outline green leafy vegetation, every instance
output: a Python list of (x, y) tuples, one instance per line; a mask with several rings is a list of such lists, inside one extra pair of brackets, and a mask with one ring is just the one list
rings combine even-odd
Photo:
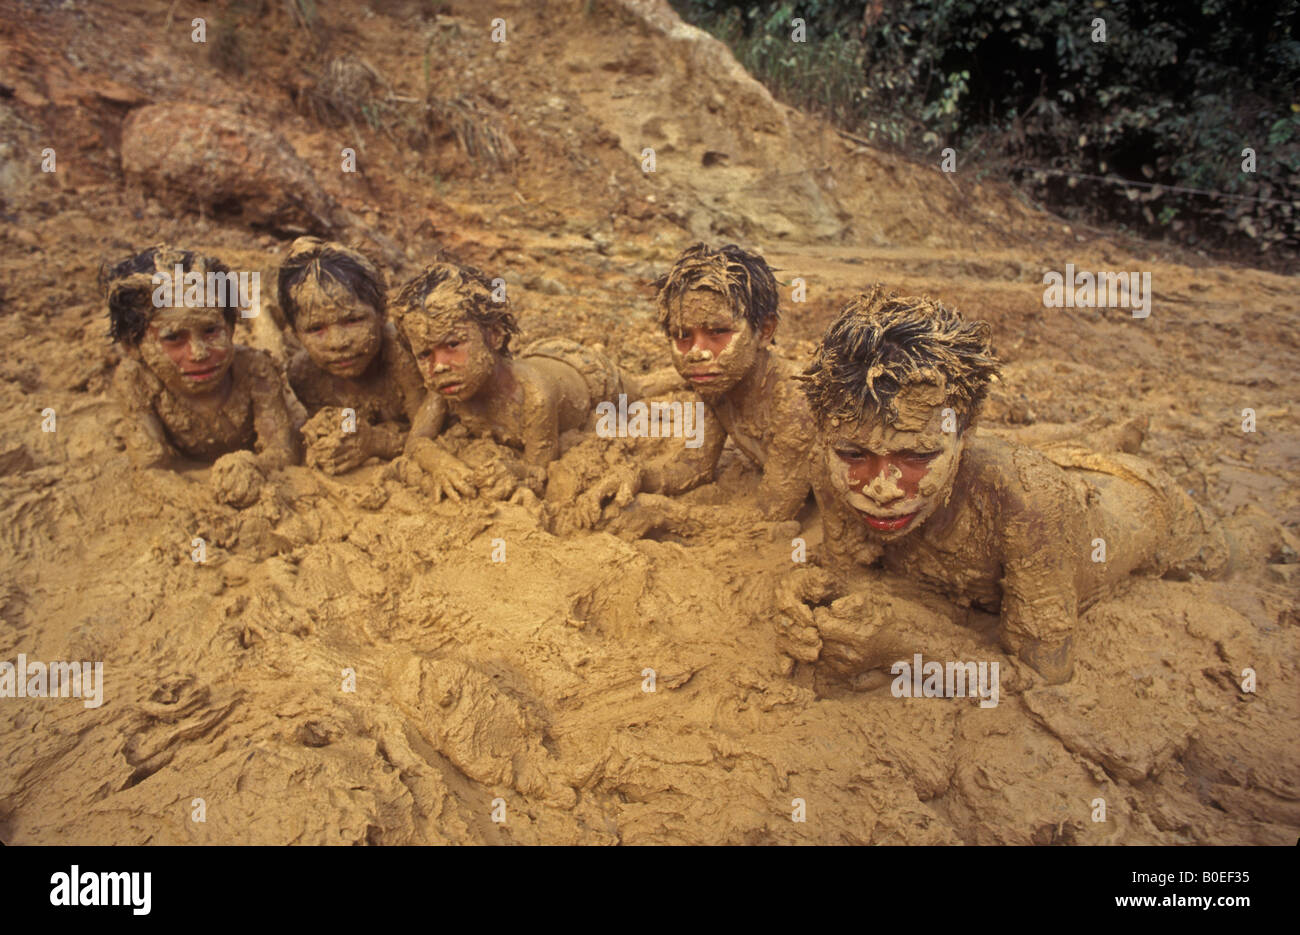
[[(894, 0), (731, 3), (726, 0), (672, 0), (683, 17), (727, 42), (743, 65), (787, 102), (824, 115), (848, 132), (929, 162), (949, 145), (958, 151), (961, 165), (1016, 181), (1053, 210), (1181, 241), (1292, 256), (1300, 249), (1300, 15), (1300, 0), (1094, 0), (1085, 4), (1072, 0)], [(1256, 172), (1242, 171), (1245, 148), (1255, 151)], [(795, 18), (803, 19), (807, 42), (793, 42)], [(1212, 197), (1180, 188), (1222, 193)]]

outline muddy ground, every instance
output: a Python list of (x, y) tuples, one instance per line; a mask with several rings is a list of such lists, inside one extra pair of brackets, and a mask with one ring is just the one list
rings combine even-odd
[[(482, 5), (397, 2), (327, 6), (309, 22), (288, 3), (0, 2), (0, 404), (0, 660), (103, 660), (105, 701), (0, 698), (0, 839), (8, 843), (1293, 843), (1300, 828), (1295, 527), (1300, 523), (1295, 400), (1300, 302), (1294, 279), (1068, 226), (998, 186), (873, 151), (772, 100), (715, 41), (682, 24), (662, 1)], [(508, 281), (525, 339), (558, 336), (602, 343), (635, 372), (668, 364), (647, 285), (692, 240), (737, 241), (762, 250), (786, 284), (778, 351), (801, 362), (840, 303), (876, 279), (904, 293), (926, 292), (992, 324), (1006, 373), (993, 390), (981, 430), (1016, 438), (1150, 419), (1142, 453), (1176, 477), (1235, 534), (1235, 570), (1221, 582), (1137, 580), (1080, 621), (1074, 680), (1049, 688), (1000, 653), (986, 627), (971, 634), (1013, 677), (995, 709), (966, 700), (894, 699), (887, 687), (858, 692), (806, 669), (785, 677), (776, 649), (771, 584), (791, 568), (791, 527), (765, 525), (629, 542), (601, 532), (552, 537), (533, 506), (432, 501), (367, 467), (337, 479), (295, 467), (242, 512), (214, 502), (204, 469), (136, 472), (121, 449), (108, 384), (116, 361), (94, 277), (100, 262), (165, 239), (269, 275), (293, 234), (306, 228), (367, 243), (398, 281), (444, 247)], [(1152, 313), (1042, 307), (1042, 273), (1077, 268), (1152, 272)], [(690, 494), (693, 503), (743, 499), (757, 475), (729, 451), (717, 485)], [(239, 339), (283, 355), (270, 301)], [(799, 521), (815, 556), (821, 527), (811, 506)], [(187, 137), (205, 119), (230, 131), (203, 144)], [(159, 105), (147, 133), (129, 127), (131, 114)], [(942, 598), (916, 595), (939, 618), (954, 615)], [(191, 42), (193, 16), (208, 19), (208, 43)], [(342, 148), (357, 150), (358, 173), (340, 172)], [(492, 42), (490, 16), (506, 18), (506, 42)], [(806, 280), (807, 302), (789, 302), (792, 278)], [(190, 560), (194, 538), (206, 540), (206, 563)], [(55, 149), (56, 172), (40, 171), (45, 147)], [(1242, 432), (1244, 408), (1256, 411), (1257, 432)], [(807, 821), (791, 821), (793, 799), (804, 799)], [(1244, 669), (1257, 672), (1257, 691), (1242, 691)]]

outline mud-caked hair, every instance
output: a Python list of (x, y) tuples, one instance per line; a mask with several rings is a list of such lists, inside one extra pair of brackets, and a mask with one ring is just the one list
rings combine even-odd
[(294, 328), (300, 309), (294, 292), (303, 283), (312, 278), (321, 285), (332, 282), (344, 288), (362, 302), (370, 306), (382, 317), (387, 313), (386, 286), (382, 272), (370, 259), (360, 252), (337, 242), (328, 242), (314, 236), (303, 236), (294, 241), (278, 272), (277, 287), (279, 303), (290, 326)]
[[(229, 269), (217, 259), (164, 244), (157, 244), (119, 262), (103, 264), (99, 271), (99, 284), (108, 299), (109, 339), (134, 346), (142, 340), (156, 311), (153, 299), (156, 286), (153, 278), (156, 273), (172, 275), (178, 264), (184, 273), (196, 272), (205, 276), (209, 273), (231, 274)], [(237, 320), (237, 308), (223, 303), (221, 310), (228, 326), (233, 329)]]
[(719, 293), (726, 299), (735, 317), (745, 319), (757, 334), (767, 322), (779, 319), (779, 299), (777, 283), (772, 270), (761, 256), (730, 243), (714, 250), (704, 243), (696, 243), (682, 252), (668, 272), (652, 283), (657, 290), (658, 322), (666, 333), (671, 329), (673, 317), (685, 295), (690, 291), (704, 289)]
[(898, 417), (896, 398), (905, 385), (931, 382), (944, 388), (946, 405), (959, 412), (959, 431), (965, 431), (984, 399), (990, 382), (1000, 370), (991, 348), (991, 328), (987, 322), (963, 320), (959, 312), (927, 297), (901, 297), (876, 283), (869, 292), (851, 299), (828, 328), (800, 380), (819, 427), (834, 419), (857, 420), (871, 414), (894, 422)]
[(394, 301), (393, 314), (399, 321), (409, 315), (427, 313), (425, 306), (426, 299), (446, 284), (454, 294), (454, 307), (486, 330), (498, 329), (503, 336), (499, 354), (507, 359), (511, 356), (509, 345), (511, 338), (520, 332), (508, 301), (493, 301), (494, 285), (486, 274), (473, 267), (450, 261), (441, 261), (435, 263), (401, 286)]

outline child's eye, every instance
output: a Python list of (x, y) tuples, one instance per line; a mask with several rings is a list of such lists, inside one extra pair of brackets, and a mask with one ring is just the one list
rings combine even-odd
[(182, 335), (175, 332), (165, 332), (160, 335), (160, 340), (166, 343), (176, 343), (182, 340)]
[(453, 340), (448, 342), (445, 346), (450, 349), (454, 349), (460, 346), (462, 342), (458, 340)]
[(836, 448), (835, 452), (837, 456), (846, 461), (854, 461), (861, 460), (865, 454), (859, 449), (852, 448)]
[(222, 333), (223, 329), (219, 326), (210, 326), (205, 330), (205, 334), (210, 337), (216, 336)]
[(431, 350), (425, 349), (420, 351), (417, 355), (417, 359), (423, 360), (427, 359), (432, 356)]
[(345, 320), (347, 324), (354, 324), (361, 323), (364, 319), (357, 317), (351, 317)]
[(709, 334), (713, 336), (718, 336), (731, 334), (733, 333), (732, 329), (726, 328), (709, 328)]

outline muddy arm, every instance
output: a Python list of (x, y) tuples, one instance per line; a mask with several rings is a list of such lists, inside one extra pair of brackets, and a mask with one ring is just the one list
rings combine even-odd
[(258, 351), (250, 368), (251, 390), (258, 465), (265, 470), (273, 470), (298, 461), (297, 447), (291, 417), (285, 401), (286, 389), (281, 376), (267, 355)]
[(1087, 541), (1069, 542), (1060, 537), (1018, 535), (1014, 523), (1009, 530), (1002, 588), (1001, 620), (1003, 645), (1053, 683), (1066, 682), (1072, 675), (1072, 632), (1078, 618), (1078, 597), (1073, 572), (1074, 561), (1088, 561)]
[(367, 445), (369, 453), (384, 460), (391, 460), (403, 452), (408, 432), (407, 428), (404, 424), (397, 422), (385, 422), (370, 425), (367, 440)]
[(544, 489), (547, 465), (559, 457), (559, 413), (556, 401), (540, 391), (528, 386), (525, 391), (524, 408), (526, 422), (521, 431), (524, 444), (524, 460), (528, 471), (527, 484), (539, 493)]
[(446, 422), (447, 408), (445, 401), (430, 392), (417, 414), (406, 440), (402, 455), (393, 459), (386, 471), (386, 476), (391, 476), (405, 483), (423, 486), (438, 502), (445, 497), (458, 500), (463, 496), (473, 496), (476, 491), (472, 471), (448, 450), (438, 438)]
[(431, 391), (427, 393), (425, 398), (412, 420), (412, 425), (404, 446), (407, 453), (411, 452), (416, 442), (421, 439), (431, 440), (437, 437), (445, 426), (447, 413), (446, 402)]
[(809, 466), (812, 453), (805, 447), (778, 440), (765, 463), (759, 489), (758, 502), (766, 519), (779, 521), (793, 519), (805, 503), (810, 491)]
[(390, 347), (390, 377), (401, 397), (402, 407), (407, 419), (414, 425), (425, 403), (428, 394), (414, 359), (409, 351), (393, 338)]
[(721, 423), (706, 406), (702, 442), (699, 448), (683, 448), (679, 453), (655, 460), (645, 465), (642, 471), (641, 488), (644, 492), (671, 495), (685, 492), (711, 480), (727, 437)]
[(127, 452), (133, 463), (140, 467), (163, 467), (178, 458), (178, 453), (168, 440), (164, 425), (153, 410), (140, 366), (127, 358), (119, 366), (114, 376), (113, 389), (125, 418), (125, 441)]

